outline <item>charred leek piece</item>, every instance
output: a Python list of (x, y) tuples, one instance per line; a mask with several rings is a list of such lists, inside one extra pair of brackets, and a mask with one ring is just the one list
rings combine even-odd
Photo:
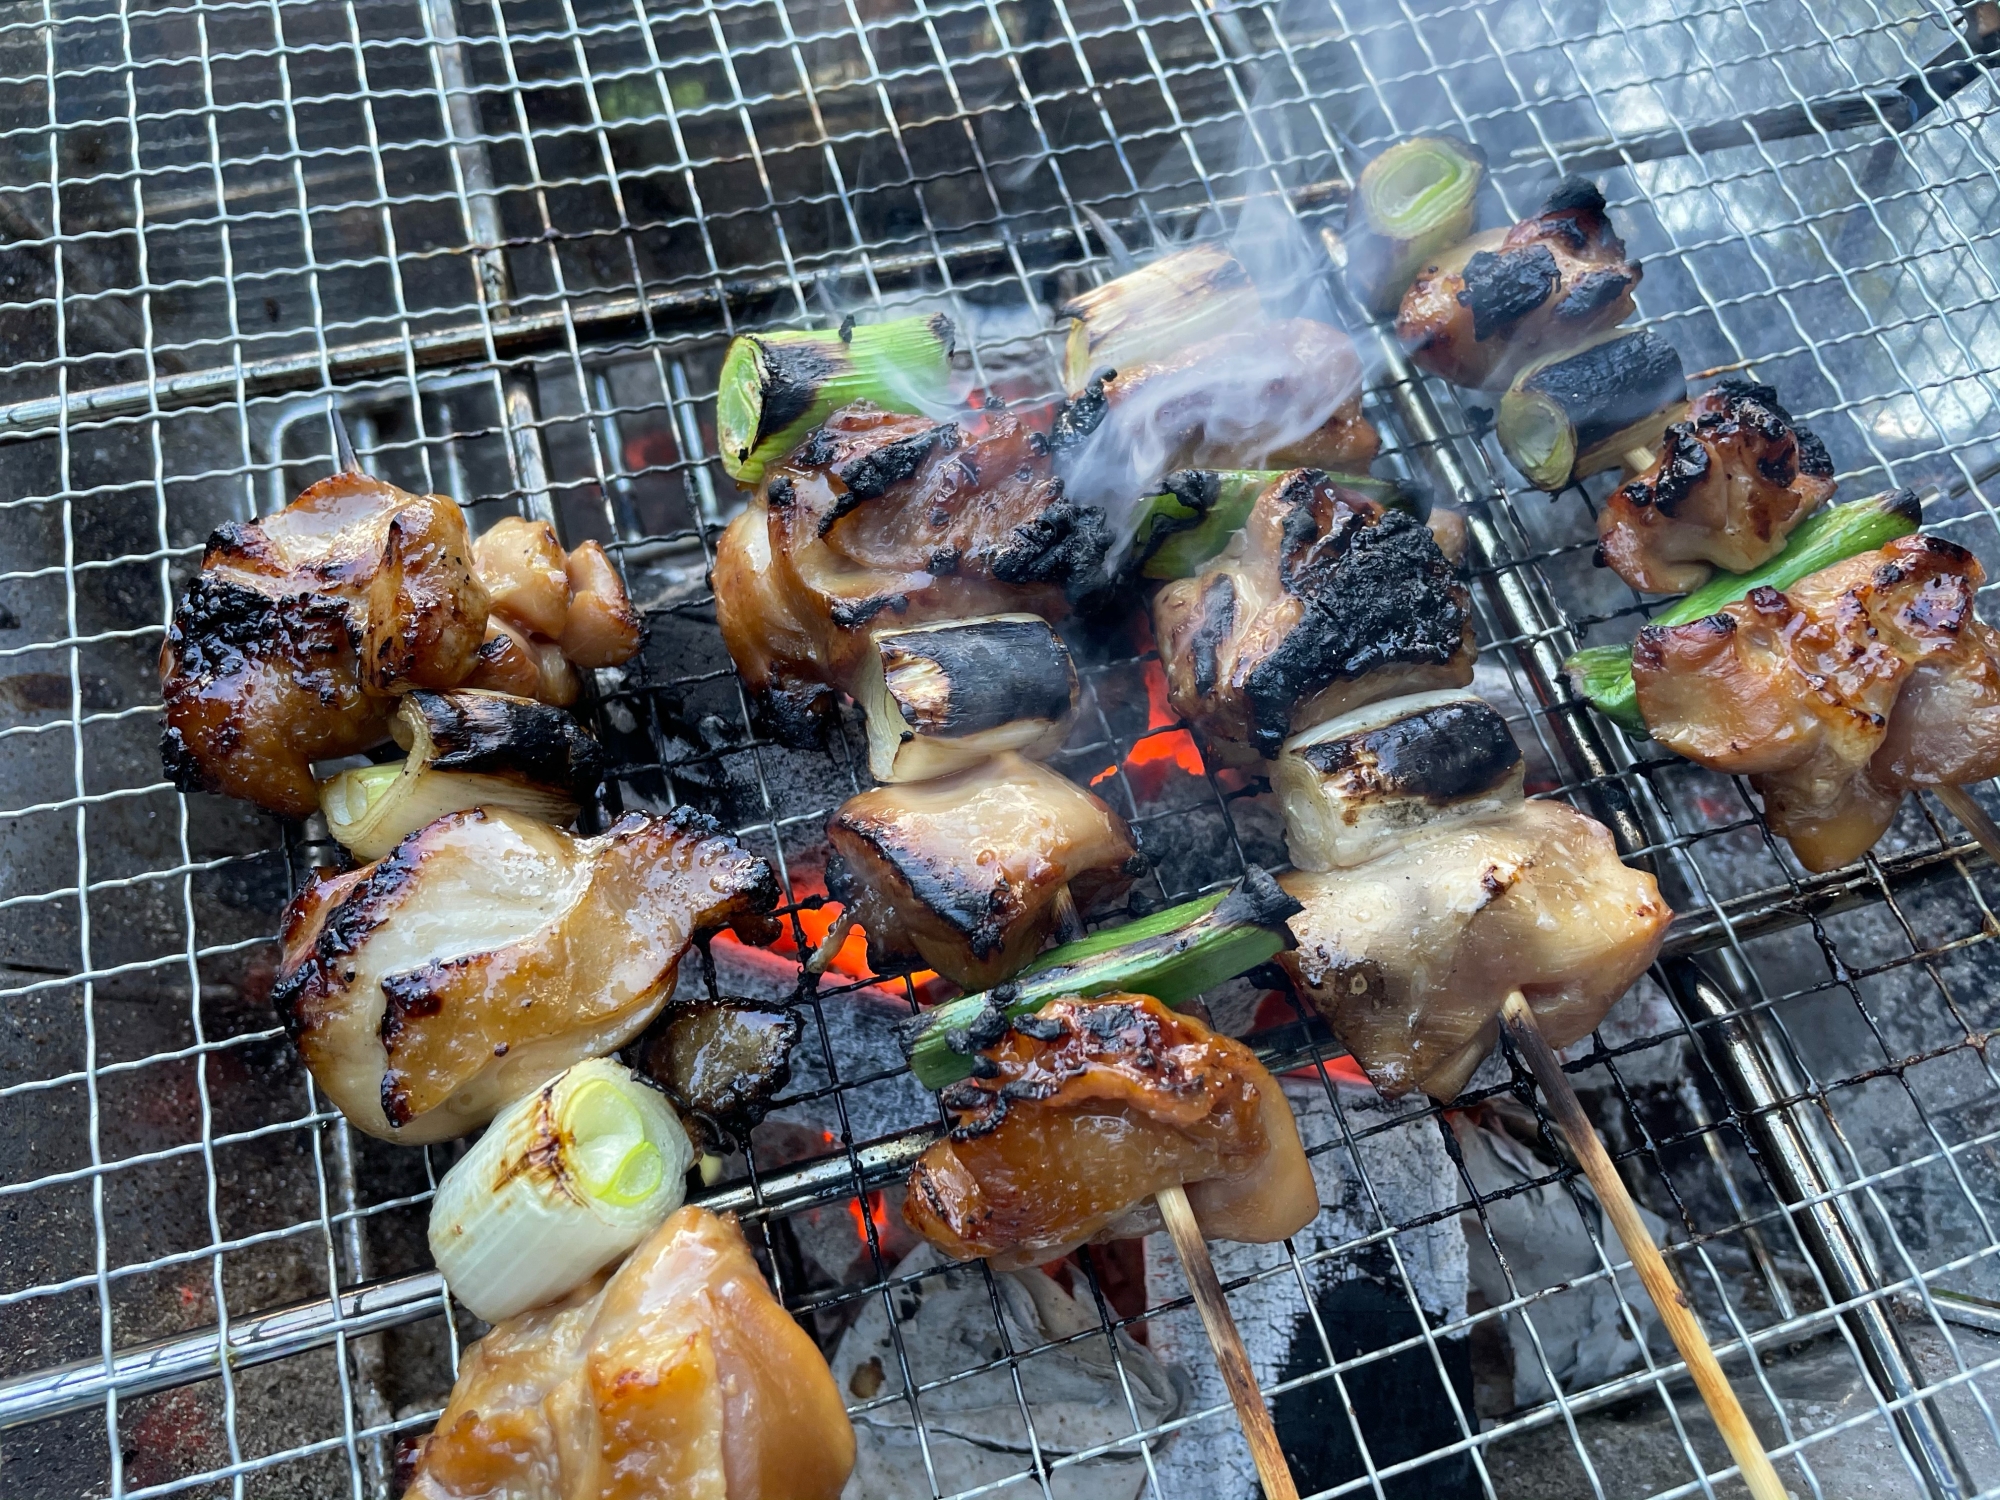
[(992, 1044), (1015, 1018), (1033, 1013), (1054, 998), (1126, 991), (1152, 995), (1171, 1006), (1258, 965), (1294, 943), (1286, 920), (1302, 909), (1267, 873), (1255, 867), (1233, 888), (1172, 907), (1130, 924), (1053, 949), (1009, 983), (947, 1003), (906, 1022), (903, 1041), (913, 1075), (925, 1087), (936, 1090), (971, 1074), (975, 1055)]
[[(1142, 500), (1135, 538), (1143, 576), (1165, 580), (1192, 576), (1226, 547), (1231, 536), (1244, 525), (1258, 495), (1282, 476), (1283, 471), (1235, 470), (1177, 470), (1162, 478), (1162, 492)], [(1394, 508), (1417, 510), (1416, 497), (1396, 482), (1361, 474), (1331, 473), (1332, 482)]]
[[(1749, 574), (1718, 574), (1702, 587), (1651, 618), (1646, 624), (1670, 627), (1703, 619), (1761, 586), (1784, 590), (1803, 578), (1844, 559), (1879, 548), (1918, 529), (1922, 521), (1921, 502), (1909, 489), (1899, 489), (1821, 510), (1798, 525), (1779, 554)], [(1598, 709), (1633, 734), (1643, 736), (1648, 730), (1637, 706), (1630, 645), (1588, 647), (1571, 656), (1565, 665), (1575, 690)]]
[(1061, 747), (1077, 708), (1079, 682), (1069, 652), (1052, 627), (1036, 614), (1006, 614), (931, 626), (875, 632), (856, 695), (867, 716), (870, 774), (884, 783), (925, 780), (954, 772), (990, 755), (1010, 750), (1042, 760)]
[(1627, 452), (1655, 447), (1666, 427), (1679, 418), (1686, 401), (1686, 380), (1678, 352), (1650, 330), (1609, 332), (1576, 349), (1546, 357), (1521, 372), (1501, 399), (1495, 432), (1509, 460), (1537, 488), (1553, 493), (1581, 478), (1622, 463)]
[(745, 488), (760, 484), (766, 464), (790, 451), (836, 408), (864, 398), (892, 411), (917, 411), (946, 399), (956, 330), (949, 317), (932, 313), (867, 326), (846, 321), (838, 331), (783, 331), (737, 336), (727, 352), (720, 374), (716, 409), (717, 439), (725, 472)]
[(1524, 760), (1501, 714), (1471, 692), (1448, 690), (1394, 697), (1329, 720), (1287, 741), (1273, 770), (1295, 863), (1303, 870), (1318, 872), (1355, 867), (1404, 842), (1418, 827), (1502, 817), (1523, 800)]
[(333, 837), (363, 863), (385, 857), (405, 836), (452, 812), (479, 806), (504, 807), (559, 826), (569, 824), (602, 779), (605, 761), (600, 747), (567, 713), (536, 701), (499, 693), (463, 689), (445, 693), (418, 691), (403, 695), (391, 733), (409, 754), (400, 762), (341, 772), (322, 785), (319, 799)]
[(1222, 246), (1204, 243), (1176, 251), (1076, 297), (1058, 309), (1072, 320), (1065, 351), (1064, 382), (1069, 395), (1077, 396), (1094, 376), (1109, 370), (1130, 369), (1173, 355), (1196, 343), (1262, 320), (1263, 313), (1258, 291), (1241, 264)]
[(492, 1323), (563, 1296), (644, 1239), (682, 1202), (693, 1148), (665, 1098), (614, 1061), (595, 1059), (576, 1064), (496, 1117), (480, 1140), (441, 1180), (435, 1196), (427, 1234), (435, 1263), (460, 1303)]
[(1376, 317), (1393, 316), (1409, 284), (1430, 257), (1466, 238), (1473, 226), (1477, 196), (1487, 162), (1482, 149), (1450, 135), (1416, 137), (1389, 147), (1366, 166), (1348, 203), (1343, 239), (1347, 253), (1346, 283), (1367, 310)]

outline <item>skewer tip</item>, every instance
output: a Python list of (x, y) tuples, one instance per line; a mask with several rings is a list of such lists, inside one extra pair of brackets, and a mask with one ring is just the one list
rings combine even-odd
[(329, 418), (333, 439), (335, 460), (338, 472), (350, 474), (364, 473), (338, 405), (329, 403)]

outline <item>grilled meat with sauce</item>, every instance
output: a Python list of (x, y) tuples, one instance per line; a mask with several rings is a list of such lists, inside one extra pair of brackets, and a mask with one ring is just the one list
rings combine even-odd
[(491, 596), (491, 616), (470, 685), (531, 697), (564, 707), (574, 702), (580, 690), (576, 670), (620, 665), (638, 652), (641, 627), (609, 558), (600, 545), (590, 540), (565, 553), (548, 523), (505, 516), (475, 543), (476, 567)]
[(1338, 485), (1312, 469), (1283, 475), (1256, 500), (1244, 529), (1199, 575), (1167, 584), (1153, 600), (1154, 627), (1174, 706), (1225, 760), (1243, 762), (1275, 756), (1295, 724), (1308, 724), (1393, 694), (1464, 685), (1471, 679), (1475, 647), (1469, 594), (1425, 524)]
[(1577, 343), (1624, 320), (1633, 310), (1633, 293), (1643, 274), (1610, 224), (1601, 190), (1586, 179), (1571, 177), (1559, 184), (1535, 215), (1507, 229), (1475, 235), (1425, 266), (1405, 292), (1395, 327), (1418, 367), (1463, 387), (1500, 388), (1533, 359)]
[(1068, 888), (1078, 911), (1121, 898), (1144, 865), (1127, 824), (1099, 798), (1040, 764), (1008, 752), (966, 770), (929, 781), (882, 786), (848, 799), (829, 821), (828, 891), (868, 933), (870, 962), (879, 974), (925, 965), (971, 991), (1010, 977), (1038, 951), (1059, 921), (1059, 895)]
[(1712, 566), (1744, 574), (1779, 553), (1796, 524), (1831, 496), (1835, 488), (1832, 463), (1822, 442), (1808, 429), (1793, 422), (1772, 388), (1732, 376), (1692, 401), (1685, 419), (1667, 427), (1651, 467), (1611, 492), (1598, 516), (1600, 554), (1606, 564), (1635, 589), (1651, 593), (1687, 593), (1707, 580)]
[(1861, 857), (1886, 830), (1906, 793), (1922, 787), (1960, 785), (2000, 774), (2000, 633), (1977, 619), (1973, 604), (1985, 573), (1971, 552), (1939, 537), (1917, 534), (1824, 568), (1783, 591), (1761, 587), (1714, 615), (1685, 625), (1643, 629), (1635, 642), (1632, 670), (1640, 709), (1653, 736), (1683, 756), (1719, 772), (1748, 775), (1763, 799), (1767, 820), (1809, 871), (1831, 870)]
[(316, 1081), (354, 1126), (385, 1139), (419, 1145), (463, 1135), (576, 1060), (606, 1054), (636, 1037), (672, 994), (678, 963), (697, 934), (732, 924), (752, 942), (776, 935), (768, 917), (778, 891), (771, 869), (700, 814), (682, 807), (663, 817), (629, 815), (598, 838), (578, 838), (516, 813), (483, 808), (449, 814), (404, 839), (386, 858), (356, 870), (312, 878), (285, 912), (281, 974), (273, 1002)]
[(1183, 1184), (1206, 1237), (1260, 1243), (1279, 1241), (1306, 1226), (1319, 1210), (1315, 1185), (1283, 1090), (1246, 1047), (1147, 995), (1113, 994), (1092, 1000), (1059, 999), (1016, 1021), (982, 1056), (986, 1065), (939, 1096), (953, 1117), (951, 1133), (925, 1151), (910, 1173), (904, 1216), (924, 1236), (957, 1259), (988, 1258), (1000, 1269), (1045, 1263), (1091, 1241), (1131, 1237), (1160, 1227), (1151, 1198), (1164, 1187)]
[(855, 691), (873, 629), (1020, 611), (1060, 620), (1075, 594), (1097, 587), (1107, 544), (1102, 512), (1072, 505), (1052, 471), (1047, 440), (1003, 410), (989, 410), (955, 423), (891, 413), (864, 401), (840, 409), (767, 475), (762, 491), (727, 528), (718, 547), (713, 573), (718, 625), (760, 719), (789, 744), (817, 743), (838, 694)]
[(773, 1296), (735, 1223), (691, 1206), (678, 1210), (608, 1278), (598, 1277), (556, 1303), (506, 1319), (465, 1352), (447, 1407), (418, 1451), (408, 1500), (575, 1500), (643, 1496), (655, 1500), (836, 1500), (852, 1468), (856, 1442), (838, 1389), (812, 1341)]

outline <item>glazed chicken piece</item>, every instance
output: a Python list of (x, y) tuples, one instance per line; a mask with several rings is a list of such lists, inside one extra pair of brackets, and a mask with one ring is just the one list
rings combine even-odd
[(1552, 1047), (1563, 1047), (1587, 1035), (1654, 959), (1672, 915), (1651, 876), (1622, 865), (1608, 830), (1562, 804), (1530, 800), (1491, 822), (1453, 822), (1353, 867), (1281, 876), (1280, 885), (1305, 908), (1290, 921), (1299, 946), (1277, 956), (1301, 993), (1318, 1009), (1382, 1093), (1393, 1098), (1419, 1087), (1442, 1102), (1456, 1096), (1497, 1039), (1499, 1012), (1511, 990), (1522, 989)]
[(1830, 566), (1783, 591), (1762, 587), (1703, 621), (1641, 630), (1634, 648), (1633, 673), (1640, 709), (1654, 738), (1713, 771), (1747, 775), (1764, 800), (1766, 819), (1809, 871), (1829, 871), (1860, 858), (1886, 830), (1906, 793), (1920, 787), (1961, 785), (2000, 774), (2000, 633), (1975, 618), (1974, 601), (1985, 573), (1970, 552), (1942, 538), (1917, 533)]
[(982, 1055), (985, 1073), (948, 1086), (939, 1097), (954, 1117), (950, 1133), (925, 1151), (910, 1172), (904, 1216), (926, 1238), (957, 1259), (988, 1258), (1000, 1270), (1042, 1264), (1087, 1243), (1142, 1235), (1160, 1227), (1152, 1197), (1163, 1188), (1183, 1183), (1206, 1238), (1261, 1243), (1279, 1241), (1303, 1228), (1319, 1211), (1315, 1185), (1283, 1090), (1248, 1049), (1148, 995), (1110, 994), (1093, 1000), (1059, 999), (1024, 1017)]
[(1304, 465), (1364, 473), (1379, 449), (1379, 436), (1361, 412), (1362, 367), (1346, 334), (1317, 320), (1294, 319), (1247, 328), (1196, 343), (1172, 358), (1121, 370), (1099, 371), (1057, 417), (1051, 440), (1060, 452), (1060, 469), (1075, 498), (1108, 507), (1129, 501), (1145, 483), (1178, 468), (1273, 469)]
[(161, 754), (169, 776), (181, 789), (239, 796), (287, 817), (304, 818), (318, 807), (311, 762), (354, 754), (386, 739), (398, 692), (458, 686), (471, 672), (486, 623), (489, 597), (471, 565), (472, 550), (459, 506), (439, 496), (415, 496), (357, 472), (343, 472), (314, 484), (282, 511), (255, 522), (226, 524), (211, 535), (200, 571), (176, 607), (159, 662), (166, 715)]
[(1691, 402), (1686, 419), (1667, 428), (1652, 466), (1611, 493), (1598, 517), (1600, 556), (1622, 578), (1641, 593), (1689, 592), (1707, 580), (1713, 565), (1734, 573), (1748, 572), (1780, 552), (1794, 527), (1834, 493), (1833, 465), (1822, 442), (1808, 429), (1793, 422), (1772, 388), (1732, 376)]
[(1047, 440), (1003, 410), (988, 410), (960, 424), (892, 413), (858, 401), (836, 412), (783, 462), (771, 467), (761, 492), (723, 533), (713, 571), (718, 626), (760, 719), (789, 744), (817, 744), (838, 694), (855, 690), (874, 628), (1021, 611), (1056, 621), (1068, 612), (1072, 595), (1096, 586), (1107, 544), (1102, 512), (1072, 505), (1051, 470)]
[(575, 670), (619, 666), (636, 654), (641, 640), (640, 624), (608, 555), (596, 541), (587, 541), (565, 553), (548, 522), (505, 516), (479, 537), (474, 549), (475, 565), (490, 594), (492, 611), (471, 684), (567, 707), (581, 691)]
[(1312, 469), (1283, 475), (1256, 500), (1244, 529), (1200, 575), (1171, 582), (1154, 597), (1153, 623), (1174, 707), (1225, 761), (1244, 763), (1274, 756), (1295, 723), (1303, 726), (1393, 694), (1464, 685), (1471, 680), (1475, 649), (1470, 596), (1425, 524), (1342, 487)]
[(1507, 229), (1475, 235), (1425, 266), (1405, 293), (1395, 328), (1417, 366), (1459, 386), (1501, 389), (1533, 359), (1556, 352), (1623, 321), (1633, 310), (1633, 293), (1643, 273), (1610, 225), (1601, 191), (1585, 178), (1571, 177), (1561, 182), (1535, 215)]
[(770, 938), (778, 887), (769, 868), (704, 816), (684, 807), (664, 816), (629, 815), (599, 837), (579, 838), (517, 813), (485, 807), (450, 814), (409, 835), (385, 858), (358, 870), (312, 878), (285, 912), (281, 973), (273, 1003), (316, 1081), (354, 1126), (384, 1139), (419, 1145), (464, 1135), (575, 1061), (607, 1054), (638, 1035), (672, 994), (678, 965), (696, 935), (733, 924), (748, 941)]
[(838, 1497), (855, 1460), (854, 1435), (838, 1389), (814, 1343), (771, 1294), (735, 1222), (688, 1205), (676, 1212), (607, 1279), (599, 1276), (556, 1303), (509, 1317), (466, 1351), (446, 1409), (418, 1452), (408, 1500), (824, 1500)]
[(1041, 764), (1008, 753), (936, 780), (880, 786), (849, 799), (829, 821), (828, 891), (843, 907), (842, 922), (858, 922), (868, 933), (870, 962), (879, 974), (925, 965), (970, 991), (1008, 978), (1037, 953), (1060, 920), (1059, 895), (1067, 888), (1079, 913), (1122, 897), (1145, 867), (1126, 822), (1097, 797)]

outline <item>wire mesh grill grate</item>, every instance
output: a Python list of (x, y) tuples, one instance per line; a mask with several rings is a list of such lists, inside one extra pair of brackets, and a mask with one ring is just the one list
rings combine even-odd
[[(11, 1159), (0, 1181), (0, 1400), (8, 1494), (386, 1493), (394, 1439), (429, 1427), (463, 1338), (422, 1250), (428, 1191), (450, 1153), (395, 1151), (351, 1135), (297, 1067), (268, 1010), (274, 915), (317, 849), (243, 807), (177, 796), (159, 777), (154, 659), (174, 598), (211, 526), (274, 508), (327, 467), (332, 400), (376, 473), (466, 500), (478, 525), (519, 510), (610, 540), (651, 628), (643, 659), (598, 681), (593, 708), (626, 807), (702, 804), (774, 861), (805, 942), (826, 813), (865, 781), (853, 734), (811, 756), (757, 738), (713, 627), (704, 568), (731, 490), (711, 461), (714, 370), (735, 329), (942, 307), (967, 331), (977, 381), (1008, 399), (1053, 388), (1053, 305), (1107, 269), (1086, 208), (1141, 246), (1280, 185), (1296, 221), (1316, 231), (1357, 161), (1417, 127), (1453, 128), (1486, 147), (1503, 211), (1526, 210), (1565, 162), (1598, 174), (1646, 275), (1639, 306), (1696, 369), (1752, 368), (1829, 442), (1846, 490), (1933, 484), (1932, 524), (1992, 562), (2000, 169), (1984, 73), (1943, 81), (1934, 62), (1983, 7), (1781, 0), (844, 1), (128, 4), (45, 0), (0, 13), (0, 348), (0, 999), (0, 1116)], [(1518, 492), (1468, 409), (1382, 352), (1369, 404), (1399, 466), (1471, 512), (1483, 689), (1534, 747), (1539, 789), (1596, 811), (1670, 884), (1680, 918), (1662, 965), (1573, 1056), (1576, 1078), (1797, 1494), (1970, 1494), (2000, 1486), (2000, 1076), (1994, 1072), (1993, 874), (1942, 812), (1916, 800), (1862, 868), (1807, 877), (1765, 830), (1744, 787), (1610, 740), (1566, 706), (1552, 668), (1572, 643), (1622, 638), (1644, 611), (1591, 561), (1591, 495)], [(1726, 1463), (1577, 1186), (1555, 1167), (1520, 1073), (1497, 1058), (1456, 1110), (1382, 1104), (1324, 1068), (1294, 1089), (1329, 1209), (1308, 1236), (1222, 1263), (1241, 1314), (1291, 1330), (1260, 1371), (1307, 1486), (1332, 1494), (1714, 1495)], [(854, 976), (820, 986), (788, 1101), (713, 1199), (744, 1214), (784, 1298), (830, 1347), (878, 1329), (887, 1360), (836, 1360), (858, 1421), (890, 1430), (924, 1491), (1042, 1494), (1254, 1492), (1183, 1297), (1161, 1267), (1094, 1251), (1069, 1274), (1082, 1322), (1027, 1338), (1001, 1279), (908, 1264), (893, 1185), (934, 1114), (868, 1028), (913, 994)], [(1060, 763), (1132, 817), (1172, 898), (1284, 859), (1269, 799), (1190, 769), (1180, 732), (1150, 713), (1144, 651), (1086, 651), (1087, 714)], [(1585, 1256), (1559, 1286), (1528, 1274), (1518, 1228), (1522, 1210)], [(944, 1287), (986, 1321), (945, 1359), (920, 1304)], [(1574, 1297), (1596, 1298), (1620, 1358), (1591, 1365), (1563, 1321)], [(797, 968), (722, 946), (719, 980), (789, 990)], [(1331, 1059), (1323, 1035), (1279, 1023), (1257, 1038), (1287, 1066)], [(1097, 1404), (1081, 1438), (1060, 1383), (1088, 1365)], [(1160, 1396), (1146, 1360), (1185, 1349), (1192, 1386)], [(972, 1465), (957, 1432), (974, 1406), (991, 1425)]]

